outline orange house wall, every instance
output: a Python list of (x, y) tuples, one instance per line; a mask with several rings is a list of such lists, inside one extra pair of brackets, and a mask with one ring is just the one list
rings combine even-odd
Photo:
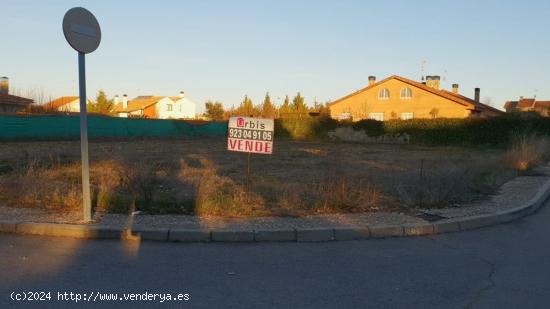
[[(351, 96), (330, 106), (331, 118), (337, 118), (343, 113), (350, 113), (354, 121), (362, 119), (368, 119), (369, 113), (384, 113), (384, 120), (388, 120), (392, 119), (392, 113), (399, 118), (401, 113), (412, 112), (414, 118), (434, 118), (430, 112), (435, 108), (439, 111), (437, 117), (442, 118), (467, 118), (470, 114), (470, 110), (465, 106), (429, 92), (394, 79), (392, 79), (364, 91)], [(400, 99), (400, 90), (406, 87), (412, 89), (412, 98), (408, 99)], [(387, 101), (378, 99), (379, 91), (384, 88), (388, 88), (390, 92), (390, 97)]]
[(156, 108), (156, 104), (152, 104), (154, 105), (149, 106), (144, 109), (144, 117), (152, 119), (157, 118)]

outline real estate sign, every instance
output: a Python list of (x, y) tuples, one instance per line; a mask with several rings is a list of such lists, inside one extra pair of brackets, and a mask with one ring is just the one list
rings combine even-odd
[(228, 150), (232, 151), (265, 154), (272, 154), (273, 150), (274, 126), (274, 119), (245, 117), (237, 116), (229, 118), (228, 127)]

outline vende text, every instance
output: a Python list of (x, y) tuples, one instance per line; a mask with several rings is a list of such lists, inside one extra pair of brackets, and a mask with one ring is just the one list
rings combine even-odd
[(247, 152), (267, 154), (271, 154), (273, 150), (273, 142), (271, 141), (244, 140), (243, 139), (228, 138), (228, 150), (233, 151)]

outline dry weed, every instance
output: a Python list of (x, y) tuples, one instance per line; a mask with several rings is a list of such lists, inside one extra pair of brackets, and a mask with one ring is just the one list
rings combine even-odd
[(508, 167), (513, 168), (519, 171), (527, 171), (543, 163), (548, 157), (550, 149), (550, 142), (546, 136), (541, 136), (531, 133), (521, 133), (523, 134), (518, 134), (513, 137), (511, 144), (505, 156), (505, 161)]

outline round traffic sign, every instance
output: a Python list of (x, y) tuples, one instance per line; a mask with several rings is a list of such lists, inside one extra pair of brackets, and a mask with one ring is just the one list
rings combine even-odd
[(101, 30), (98, 21), (92, 13), (86, 9), (81, 7), (76, 7), (67, 11), (63, 19), (63, 23), (62, 23), (64, 35), (67, 41), (71, 46), (73, 48), (79, 52), (84, 53), (90, 53), (97, 49), (101, 40)]

